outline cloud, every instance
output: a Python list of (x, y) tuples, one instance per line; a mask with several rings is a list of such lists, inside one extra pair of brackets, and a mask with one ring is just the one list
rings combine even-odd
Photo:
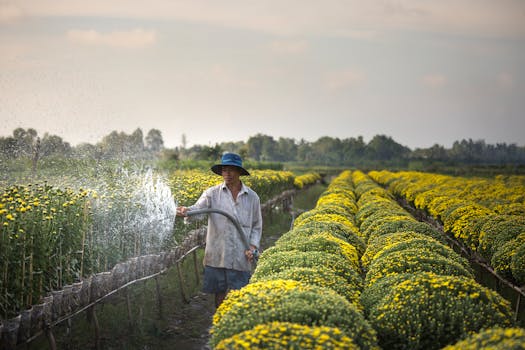
[(304, 40), (276, 40), (278, 41), (273, 41), (270, 45), (271, 50), (279, 53), (292, 54), (302, 53), (308, 50), (309, 46), (308, 41)]
[(448, 81), (447, 77), (441, 74), (436, 74), (432, 73), (434, 74), (428, 74), (423, 76), (421, 80), (423, 84), (424, 85), (428, 87), (434, 88), (438, 88), (446, 85)]
[(223, 65), (219, 64), (214, 64), (211, 69), (209, 77), (210, 78), (221, 86), (227, 87), (231, 87), (252, 88), (257, 87), (257, 81), (250, 79), (242, 77), (236, 76), (236, 74), (229, 69)]
[(325, 74), (324, 79), (324, 85), (327, 89), (332, 90), (338, 90), (360, 85), (366, 80), (366, 76), (363, 72), (356, 70), (346, 69)]
[(95, 0), (25, 0), (18, 5), (25, 11), (35, 16), (81, 16), (178, 20), (260, 31), (282, 36), (313, 35), (353, 35), (357, 38), (368, 38), (373, 34), (395, 30), (414, 30), (471, 35), (525, 37), (525, 3), (521, 0), (447, 0), (435, 1), (401, 0), (368, 1), (354, 0), (330, 0), (305, 3), (303, 0), (289, 0), (284, 2), (280, 0), (252, 1), (234, 0), (208, 0), (196, 1), (174, 0), (151, 0), (147, 2), (136, 0), (119, 1)]
[(506, 72), (502, 72), (496, 76), (496, 80), (497, 84), (500, 88), (512, 88), (514, 85), (514, 80), (513, 76)]
[(67, 37), (70, 41), (81, 44), (103, 46), (130, 48), (141, 48), (153, 45), (157, 39), (156, 32), (153, 30), (145, 30), (141, 28), (125, 31), (115, 31), (107, 33), (101, 33), (95, 30), (69, 30), (67, 33)]
[(13, 4), (12, 3), (0, 1), (0, 24), (2, 23), (6, 23), (14, 21), (22, 17), (23, 13), (21, 9)]

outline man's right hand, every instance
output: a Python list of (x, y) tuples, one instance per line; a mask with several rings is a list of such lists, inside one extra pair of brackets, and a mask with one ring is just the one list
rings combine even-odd
[(183, 206), (181, 206), (176, 208), (176, 216), (186, 217), (187, 215), (187, 207)]

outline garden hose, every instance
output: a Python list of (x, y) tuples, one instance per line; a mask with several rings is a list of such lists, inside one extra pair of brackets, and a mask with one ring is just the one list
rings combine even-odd
[(193, 216), (203, 214), (215, 213), (220, 214), (226, 217), (233, 223), (237, 230), (246, 249), (251, 250), (255, 261), (257, 260), (259, 254), (257, 249), (252, 250), (248, 241), (241, 226), (237, 220), (230, 214), (224, 211), (219, 209), (209, 208), (201, 209), (190, 210), (186, 212), (186, 216)]

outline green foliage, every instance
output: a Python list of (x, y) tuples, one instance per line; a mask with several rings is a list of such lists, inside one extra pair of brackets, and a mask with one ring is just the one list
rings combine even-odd
[(289, 280), (274, 280), (263, 282), (251, 283), (240, 290), (231, 291), (226, 299), (217, 311), (214, 317), (210, 343), (213, 347), (221, 341), (243, 331), (251, 329), (257, 325), (275, 321), (288, 322), (311, 326), (319, 326), (336, 327), (349, 337), (362, 349), (373, 349), (377, 347), (375, 333), (358, 309), (343, 297), (329, 289)]
[(495, 292), (480, 285), (470, 278), (451, 276), (441, 276), (430, 273), (416, 273), (400, 283), (394, 284), (383, 298), (373, 306), (370, 312), (369, 320), (378, 334), (380, 347), (390, 349), (437, 349), (454, 342), (486, 327), (499, 326), (507, 327), (512, 325), (512, 311), (508, 302)]
[(471, 335), (465, 339), (458, 342), (453, 345), (446, 346), (443, 350), (525, 350), (525, 330), (521, 328), (507, 328), (495, 327), (486, 329)]

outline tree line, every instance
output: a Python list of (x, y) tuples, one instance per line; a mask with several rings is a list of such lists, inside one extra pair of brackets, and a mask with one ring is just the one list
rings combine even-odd
[(308, 165), (331, 166), (370, 166), (377, 165), (402, 167), (414, 162), (429, 164), (436, 163), (448, 165), (461, 164), (475, 165), (490, 164), (498, 165), (511, 164), (525, 164), (525, 146), (504, 143), (488, 144), (483, 140), (464, 139), (453, 143), (451, 148), (436, 144), (428, 148), (417, 148), (413, 150), (398, 143), (389, 136), (376, 134), (369, 142), (365, 142), (362, 136), (345, 138), (341, 139), (327, 136), (322, 137), (312, 142), (300, 139), (280, 137), (276, 139), (270, 135), (259, 134), (249, 137), (247, 141), (236, 141), (217, 143), (213, 146), (197, 145), (187, 148), (185, 135), (182, 135), (181, 147), (165, 148), (161, 130), (151, 129), (145, 135), (139, 127), (130, 134), (123, 132), (113, 131), (94, 144), (83, 143), (73, 147), (59, 136), (46, 133), (41, 138), (34, 129), (16, 128), (11, 136), (0, 137), (0, 157), (6, 159), (31, 158), (35, 161), (43, 157), (55, 156), (76, 158), (111, 159), (143, 159), (162, 158), (173, 161), (184, 160), (217, 160), (224, 151), (237, 152), (247, 159), (259, 162), (294, 162)]

